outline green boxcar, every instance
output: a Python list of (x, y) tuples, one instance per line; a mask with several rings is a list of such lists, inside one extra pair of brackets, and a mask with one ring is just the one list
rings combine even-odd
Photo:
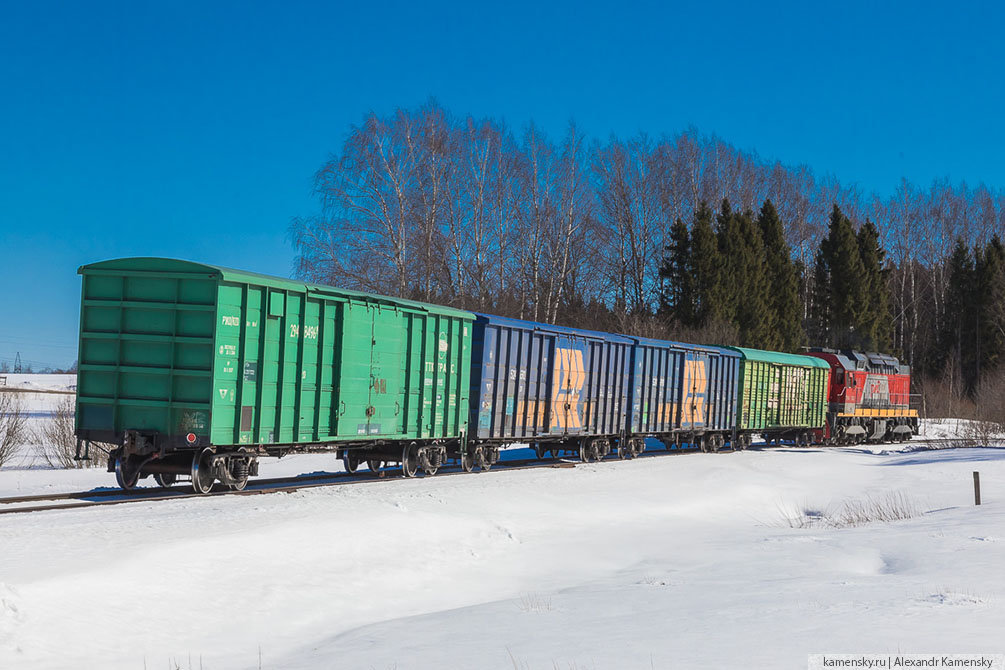
[(96, 263), (79, 268), (83, 278), (79, 355), (77, 434), (81, 439), (122, 444), (125, 439), (136, 454), (167, 449), (253, 445), (272, 451), (283, 445), (335, 443), (342, 447), (365, 440), (398, 441), (463, 441), (467, 431), (472, 314), (455, 309), (366, 294), (173, 259), (133, 258)]
[(808, 429), (818, 429), (824, 427), (827, 402), (829, 367), (825, 362), (813, 357), (736, 347), (729, 347), (741, 353), (738, 430), (743, 431), (760, 432), (770, 437), (799, 437)]

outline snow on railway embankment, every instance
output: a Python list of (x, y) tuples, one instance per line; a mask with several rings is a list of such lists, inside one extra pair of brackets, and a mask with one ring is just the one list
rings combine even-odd
[[(687, 454), (555, 469), (486, 473), (259, 496), (199, 499), (0, 518), (0, 667), (189, 667), (242, 668), (262, 668), (528, 668), (805, 667), (806, 654), (825, 652), (1000, 652), (1005, 590), (1005, 450), (978, 449), (871, 453), (866, 449), (780, 449), (714, 455)], [(306, 455), (271, 463), (262, 475), (336, 469), (332, 456)], [(80, 486), (109, 484), (107, 473), (88, 471), (74, 474)], [(973, 470), (981, 470), (985, 505), (972, 507)], [(0, 471), (0, 489), (10, 489), (7, 479), (19, 474)], [(895, 512), (888, 523), (871, 519), (883, 510)]]

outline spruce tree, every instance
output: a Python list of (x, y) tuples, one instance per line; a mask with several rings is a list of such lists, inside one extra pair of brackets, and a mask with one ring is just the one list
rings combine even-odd
[(687, 226), (679, 217), (671, 228), (665, 257), (659, 274), (664, 281), (662, 297), (666, 317), (669, 322), (685, 325), (694, 325), (694, 297), (693, 276), (689, 268), (691, 252), (689, 234)]
[(826, 240), (824, 240), (815, 255), (813, 271), (813, 279), (810, 292), (810, 323), (809, 334), (811, 343), (817, 346), (834, 346), (830, 325), (831, 321), (831, 298), (830, 275), (824, 248)]
[(963, 388), (959, 391), (972, 392), (975, 380), (977, 366), (975, 345), (977, 316), (975, 298), (975, 274), (974, 259), (969, 248), (962, 239), (958, 237), (948, 263), (947, 271), (948, 277), (945, 298), (945, 305), (938, 331), (938, 350), (941, 355), (938, 365), (943, 371), (948, 364), (958, 371)]
[(867, 309), (863, 267), (857, 239), (851, 222), (835, 203), (832, 211), (827, 237), (821, 243), (822, 258), (826, 267), (826, 293), (829, 297), (827, 329), (830, 345), (842, 348), (863, 346), (860, 333), (856, 332), (859, 314), (863, 309)]
[(977, 317), (976, 331), (978, 364), (978, 384), (985, 373), (994, 369), (1005, 360), (1005, 247), (996, 234), (993, 238), (977, 256), (975, 266), (976, 313)]
[(772, 310), (770, 309), (769, 286), (766, 270), (765, 252), (759, 227), (755, 222), (753, 213), (748, 209), (745, 213), (733, 215), (739, 242), (739, 254), (725, 262), (733, 266), (737, 283), (736, 304), (736, 321), (740, 334), (741, 342), (752, 347), (775, 350), (779, 349), (779, 341)]
[(887, 280), (888, 271), (884, 267), (886, 253), (879, 244), (879, 232), (871, 221), (867, 220), (858, 232), (857, 241), (863, 270), (862, 283), (864, 289), (862, 305), (857, 314), (856, 330), (860, 346), (868, 350), (890, 351), (892, 344), (892, 315), (889, 308), (890, 302)]
[(757, 221), (764, 249), (765, 271), (768, 288), (768, 297), (773, 329), (776, 337), (772, 340), (778, 349), (790, 352), (798, 351), (805, 341), (805, 334), (802, 323), (802, 305), (799, 293), (799, 272), (792, 260), (791, 250), (785, 239), (782, 222), (772, 202), (769, 198), (762, 206)]
[(693, 283), (693, 303), (692, 326), (705, 326), (718, 314), (719, 308), (716, 304), (719, 294), (719, 275), (720, 259), (715, 232), (712, 227), (713, 212), (703, 201), (695, 212), (691, 235), (689, 270)]
[(714, 301), (716, 308), (712, 317), (726, 323), (738, 324), (739, 297), (742, 290), (741, 263), (745, 243), (741, 235), (738, 217), (733, 213), (728, 199), (723, 198), (716, 222), (716, 234), (718, 251), (721, 262), (718, 269), (717, 294)]

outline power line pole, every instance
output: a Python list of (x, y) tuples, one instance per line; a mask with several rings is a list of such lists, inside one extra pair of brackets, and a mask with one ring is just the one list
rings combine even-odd
[(19, 352), (17, 352), (16, 355), (13, 372), (16, 374), (18, 373), (22, 373), (22, 366)]

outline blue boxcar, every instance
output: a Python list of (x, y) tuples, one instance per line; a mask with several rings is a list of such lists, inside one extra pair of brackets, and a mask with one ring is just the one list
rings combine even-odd
[(740, 357), (737, 352), (727, 349), (632, 337), (635, 343), (631, 369), (631, 409), (627, 433), (637, 435), (667, 435), (675, 433), (692, 433), (716, 435), (716, 439), (730, 440), (736, 419), (738, 381)]
[(553, 442), (580, 435), (619, 437), (627, 424), (630, 366), (633, 343), (631, 339), (605, 333), (572, 329), (476, 313), (473, 326), (471, 391), (472, 413), (469, 424), (472, 438), (479, 441), (502, 442), (515, 439), (536, 442)]

